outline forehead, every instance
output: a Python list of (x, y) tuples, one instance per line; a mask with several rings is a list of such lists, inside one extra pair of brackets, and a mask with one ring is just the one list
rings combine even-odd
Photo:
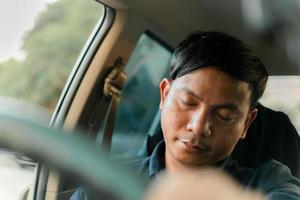
[(211, 103), (215, 103), (224, 102), (228, 103), (228, 101), (239, 103), (239, 104), (244, 102), (249, 103), (250, 101), (250, 96), (251, 92), (250, 87), (248, 83), (237, 80), (233, 78), (229, 75), (225, 73), (214, 67), (206, 67), (197, 70), (178, 78), (173, 81), (172, 87), (177, 91), (181, 91), (185, 92), (192, 93), (197, 97), (201, 99), (207, 99), (211, 101)]

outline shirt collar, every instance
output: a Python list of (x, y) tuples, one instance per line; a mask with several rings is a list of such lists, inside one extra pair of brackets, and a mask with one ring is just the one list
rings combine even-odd
[(162, 170), (165, 168), (165, 163), (164, 159), (165, 155), (165, 144), (164, 140), (161, 140), (156, 146), (150, 158), (149, 169), (149, 177), (152, 177), (156, 175)]

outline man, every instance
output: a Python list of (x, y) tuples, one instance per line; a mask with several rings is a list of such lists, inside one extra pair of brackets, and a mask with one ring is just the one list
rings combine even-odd
[(185, 172), (195, 171), (210, 168), (216, 168), (225, 171), (247, 189), (255, 189), (261, 191), (270, 199), (293, 200), (300, 199), (300, 181), (292, 176), (288, 168), (277, 161), (272, 160), (255, 169), (247, 168), (239, 168), (237, 163), (231, 159), (230, 155), (238, 141), (246, 137), (248, 128), (257, 115), (256, 103), (263, 93), (269, 76), (260, 59), (244, 43), (227, 34), (216, 32), (195, 32), (189, 36), (176, 47), (170, 64), (171, 70), (170, 75), (171, 79), (163, 79), (160, 84), (161, 98), (160, 102), (161, 116), (161, 123), (164, 140), (156, 146), (151, 156), (140, 159), (134, 164), (151, 179), (161, 176), (158, 172), (165, 171), (170, 175)]
[(161, 125), (164, 139), (155, 148), (151, 156), (140, 160), (137, 165), (150, 177), (157, 177), (159, 171), (164, 170), (169, 174), (173, 174), (211, 167), (217, 168), (227, 172), (245, 187), (258, 190), (266, 194), (268, 198), (273, 199), (293, 200), (300, 199), (300, 181), (292, 176), (288, 168), (277, 161), (272, 160), (255, 169), (245, 168), (239, 168), (236, 162), (231, 159), (230, 155), (238, 141), (246, 137), (248, 128), (257, 115), (256, 103), (263, 94), (268, 77), (267, 72), (259, 58), (242, 42), (229, 35), (217, 32), (197, 32), (190, 35), (176, 47), (170, 64), (171, 70), (170, 79), (161, 80), (160, 87), (161, 99), (160, 103), (161, 115)]

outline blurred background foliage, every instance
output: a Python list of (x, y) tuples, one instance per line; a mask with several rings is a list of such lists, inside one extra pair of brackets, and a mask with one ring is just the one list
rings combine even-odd
[(103, 11), (101, 5), (97, 2), (81, 0), (60, 0), (48, 5), (46, 10), (38, 15), (34, 27), (24, 34), (22, 49), (26, 55), (24, 60), (16, 60), (12, 58), (4, 61), (0, 65), (0, 95), (12, 97), (38, 104), (53, 110), (56, 103), (72, 68), (89, 35), (101, 16)]

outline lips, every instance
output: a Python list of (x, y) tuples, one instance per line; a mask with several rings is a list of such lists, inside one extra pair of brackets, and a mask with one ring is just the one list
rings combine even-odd
[(184, 150), (190, 153), (204, 153), (210, 151), (210, 147), (206, 146), (208, 145), (200, 144), (194, 144), (191, 142), (184, 141), (180, 141), (182, 144)]

